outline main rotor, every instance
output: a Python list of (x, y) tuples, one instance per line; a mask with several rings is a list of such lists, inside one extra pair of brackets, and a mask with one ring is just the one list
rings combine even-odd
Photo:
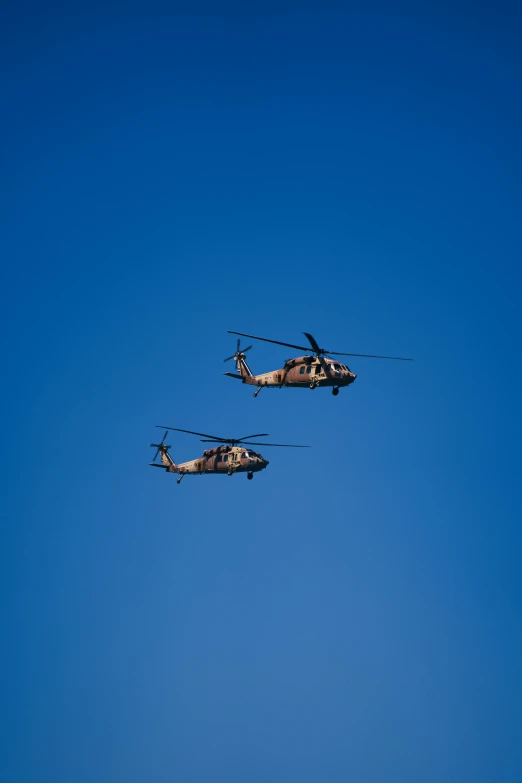
[(260, 446), (283, 447), (309, 448), (309, 446), (290, 444), (279, 444), (260, 442), (255, 442), (248, 439), (255, 437), (268, 437), (268, 434), (264, 433), (252, 434), (239, 439), (231, 438), (226, 439), (220, 437), (198, 432), (185, 430), (185, 429), (169, 427), (165, 425), (155, 425), (159, 428), (167, 430), (176, 431), (201, 436), (201, 442), (219, 444), (227, 444), (233, 446), (256, 445)]
[[(369, 358), (408, 361), (413, 361), (409, 358), (374, 355), (369, 355), (357, 353), (348, 353), (328, 350), (320, 347), (314, 337), (310, 333), (302, 332), (307, 338), (314, 354), (320, 361), (326, 354), (340, 356), (351, 356)], [(310, 346), (305, 346), (297, 345), (262, 337), (244, 333), (240, 333), (235, 331), (227, 330), (229, 333), (275, 344), (280, 345), (307, 352), (310, 352)], [(239, 339), (238, 341), (238, 352), (239, 350)]]

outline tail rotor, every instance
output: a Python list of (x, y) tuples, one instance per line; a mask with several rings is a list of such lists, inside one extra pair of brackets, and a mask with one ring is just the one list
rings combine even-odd
[(243, 360), (247, 351), (248, 351), (252, 348), (252, 344), (246, 348), (241, 350), (240, 345), (240, 340), (238, 337), (237, 344), (237, 348), (235, 354), (231, 356), (224, 359), (224, 363), (233, 359), (236, 361)]
[(153, 462), (154, 463), (160, 451), (167, 451), (170, 447), (169, 445), (165, 445), (165, 440), (168, 434), (168, 430), (167, 430), (164, 435), (162, 440), (161, 443), (157, 444), (150, 444), (150, 446), (156, 448), (157, 450), (154, 457)]

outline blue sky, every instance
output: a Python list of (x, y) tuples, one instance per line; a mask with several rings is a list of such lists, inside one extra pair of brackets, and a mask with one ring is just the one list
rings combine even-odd
[[(3, 8), (1, 22), (3, 334), (4, 380), (2, 559), (3, 663), (2, 781), (114, 781), (373, 781), (486, 783), (519, 781), (522, 774), (520, 455), (520, 216), (521, 202), (520, 13), (514, 4), (127, 4), (20, 3)], [(221, 375), (236, 343), (227, 328), (300, 343), (304, 329), (337, 350), (412, 356), (414, 364), (352, 359), (357, 382), (335, 398), (327, 391), (265, 391), (254, 401), (251, 390)], [(261, 450), (271, 464), (250, 483), (242, 476), (176, 480), (148, 467), (157, 424), (233, 435), (266, 430), (274, 441), (312, 444), (310, 451)], [(258, 342), (248, 356), (253, 371), (273, 370), (293, 352)], [(199, 440), (175, 433), (169, 441), (178, 462), (200, 455)]]

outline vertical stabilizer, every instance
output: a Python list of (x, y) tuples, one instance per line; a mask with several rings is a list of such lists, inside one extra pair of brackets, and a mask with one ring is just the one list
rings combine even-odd
[(252, 378), (253, 374), (245, 360), (243, 353), (241, 356), (237, 358), (236, 363), (236, 368), (238, 372), (242, 378)]

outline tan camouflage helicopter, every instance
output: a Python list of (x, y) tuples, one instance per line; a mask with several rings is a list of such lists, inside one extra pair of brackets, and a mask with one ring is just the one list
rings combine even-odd
[[(332, 395), (337, 396), (341, 387), (347, 386), (354, 382), (357, 375), (350, 370), (348, 366), (326, 356), (327, 350), (320, 347), (316, 340), (311, 334), (304, 332), (311, 346), (313, 354), (299, 356), (285, 361), (283, 368), (266, 373), (254, 375), (245, 361), (245, 353), (253, 347), (251, 346), (241, 350), (239, 338), (235, 354), (225, 359), (225, 363), (234, 358), (236, 365), (237, 373), (223, 373), (229, 377), (241, 379), (243, 383), (258, 387), (252, 396), (257, 397), (262, 388), (307, 388), (314, 389), (320, 386), (332, 387)], [(310, 348), (248, 334), (228, 330), (228, 333), (237, 335), (305, 351)], [(407, 361), (413, 361), (409, 358), (346, 353), (328, 351), (337, 356), (349, 356)]]
[[(309, 448), (309, 446), (252, 442), (248, 439), (255, 437), (267, 437), (266, 433), (249, 435), (239, 439), (225, 439), (202, 433), (160, 425), (156, 425), (166, 431), (160, 444), (149, 444), (157, 449), (151, 466), (165, 469), (167, 472), (180, 474), (177, 481), (178, 485), (185, 475), (217, 474), (230, 476), (236, 473), (247, 473), (247, 479), (251, 481), (254, 473), (265, 469), (269, 463), (260, 454), (246, 446), (257, 445), (277, 447)], [(169, 430), (202, 436), (202, 442), (218, 444), (213, 448), (207, 449), (200, 458), (177, 464), (173, 461), (168, 451), (172, 447), (164, 444)], [(155, 461), (159, 452), (161, 456), (161, 464)]]

